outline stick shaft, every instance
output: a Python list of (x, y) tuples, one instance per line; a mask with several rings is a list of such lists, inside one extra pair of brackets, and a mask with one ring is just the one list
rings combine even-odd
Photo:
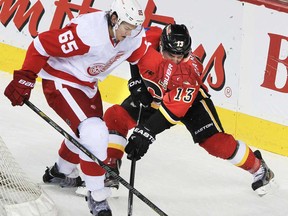
[[(133, 188), (134, 186), (135, 179), (136, 167), (136, 160), (134, 157), (131, 161), (130, 178), (130, 184)], [(128, 199), (128, 216), (132, 216), (133, 210), (133, 194), (130, 190), (129, 192)], [(137, 125), (139, 124), (141, 120), (141, 116), (143, 108), (142, 104), (140, 104), (138, 116), (137, 121)]]
[(132, 193), (145, 203), (152, 209), (161, 216), (169, 216), (165, 213), (158, 207), (147, 198), (135, 188), (132, 186), (120, 176), (115, 173), (110, 167), (100, 160), (86, 148), (75, 139), (44, 113), (33, 104), (29, 101), (27, 99), (24, 103), (36, 113), (49, 124), (66, 138), (90, 158), (95, 162), (97, 163), (104, 169), (112, 176), (116, 179)]

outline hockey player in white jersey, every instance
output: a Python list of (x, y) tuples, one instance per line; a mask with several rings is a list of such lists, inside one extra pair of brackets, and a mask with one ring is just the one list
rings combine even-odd
[[(107, 158), (108, 132), (106, 125), (102, 119), (103, 111), (101, 98), (97, 83), (102, 80), (121, 63), (126, 60), (135, 64), (145, 53), (148, 47), (142, 25), (144, 21), (144, 13), (139, 4), (136, 0), (114, 0), (110, 11), (105, 12), (99, 11), (83, 15), (73, 19), (69, 24), (62, 29), (51, 30), (39, 34), (29, 46), (22, 68), (14, 71), (13, 79), (6, 88), (4, 93), (10, 100), (13, 106), (23, 105), (24, 100), (28, 100), (35, 83), (37, 76), (42, 78), (43, 91), (48, 103), (54, 110), (70, 127), (73, 131), (72, 135), (92, 153), (99, 159), (103, 161)], [(43, 181), (47, 183), (56, 183), (63, 187), (68, 186), (79, 186), (83, 182), (78, 173), (77, 167), (79, 163), (83, 173), (86, 186), (89, 191), (87, 195), (88, 206), (92, 214), (96, 216), (111, 216), (112, 212), (106, 200), (111, 194), (110, 188), (104, 187), (105, 170), (89, 158), (68, 140), (64, 140), (58, 152), (58, 161), (44, 172)]]

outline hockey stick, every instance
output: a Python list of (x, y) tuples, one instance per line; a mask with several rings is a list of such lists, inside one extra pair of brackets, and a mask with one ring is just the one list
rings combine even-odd
[(86, 148), (75, 139), (68, 133), (63, 129), (43, 112), (34, 105), (34, 104), (27, 100), (23, 102), (36, 113), (49, 124), (66, 138), (91, 159), (98, 164), (104, 169), (112, 176), (128, 189), (130, 191), (157, 213), (161, 216), (169, 216), (164, 212), (147, 198), (120, 176), (115, 173), (110, 167), (100, 160)]
[[(135, 175), (136, 165), (136, 159), (133, 157), (131, 161), (130, 176), (130, 184), (133, 188), (134, 186)], [(128, 200), (128, 216), (132, 216), (133, 206), (133, 194), (129, 189)], [(140, 122), (142, 109), (142, 104), (140, 104), (138, 116), (137, 122), (137, 126)]]
[[(134, 157), (131, 162), (130, 175), (130, 184), (133, 188), (134, 186), (135, 174), (136, 164), (136, 160)], [(128, 216), (132, 216), (133, 204), (133, 194), (131, 190), (129, 190), (128, 199)]]

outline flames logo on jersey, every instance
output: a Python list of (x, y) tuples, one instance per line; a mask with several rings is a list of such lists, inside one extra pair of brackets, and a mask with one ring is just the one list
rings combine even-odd
[(106, 64), (100, 63), (95, 63), (93, 64), (87, 68), (87, 73), (92, 76), (95, 76), (99, 74), (104, 71), (105, 65)]

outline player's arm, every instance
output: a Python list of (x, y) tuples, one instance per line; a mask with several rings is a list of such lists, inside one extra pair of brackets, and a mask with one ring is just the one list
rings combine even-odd
[[(69, 57), (77, 55), (83, 55), (89, 51), (89, 46), (85, 45), (82, 41), (78, 36), (76, 31), (77, 25), (75, 24), (71, 24), (62, 29), (57, 29), (44, 32), (39, 34), (30, 45), (27, 51), (25, 59), (21, 70), (30, 71), (36, 73), (36, 74), (43, 68), (50, 56), (57, 57)], [(37, 62), (37, 64), (34, 63)]]
[(152, 47), (149, 47), (145, 55), (138, 61), (137, 65), (130, 64), (131, 79), (129, 80), (128, 85), (131, 95), (133, 100), (136, 105), (140, 103), (146, 107), (151, 105), (150, 104), (152, 103), (153, 99), (152, 95), (148, 92), (147, 87), (143, 81), (143, 77), (150, 79), (151, 79), (151, 74), (155, 74), (154, 76), (156, 75), (159, 68), (159, 64), (160, 64), (162, 60), (162, 56)]
[(50, 56), (65, 57), (69, 57), (75, 55), (79, 55), (88, 52), (89, 48), (87, 45), (83, 44), (79, 37), (77, 36), (76, 31), (76, 24), (72, 24), (62, 29), (49, 31), (41, 33), (30, 45), (27, 50), (25, 59), (21, 69), (19, 70), (15, 70), (13, 76), (13, 80), (9, 83), (4, 92), (5, 96), (10, 100), (13, 106), (20, 105), (20, 106), (24, 104), (24, 100), (28, 100), (30, 97), (31, 91), (34, 87), (36, 81), (37, 75), (47, 62)]
[(133, 101), (136, 106), (139, 106), (140, 102), (144, 107), (149, 107), (153, 100), (153, 98), (149, 92), (148, 91), (139, 72), (139, 69), (137, 65), (134, 65), (130, 64), (130, 67), (131, 77), (128, 82), (128, 87)]
[(138, 63), (143, 56), (145, 56), (147, 51), (151, 44), (147, 40), (146, 35), (144, 30), (141, 30), (140, 34), (136, 37), (141, 37), (139, 45), (137, 47), (127, 59), (127, 61), (134, 65)]
[(154, 26), (150, 26), (150, 27), (143, 29), (140, 34), (141, 34), (142, 40), (140, 45), (131, 55), (127, 60), (133, 64), (137, 64), (143, 57), (152, 57), (150, 53), (149, 54), (149, 49), (152, 49), (157, 50), (159, 46), (160, 37), (162, 32), (162, 30), (160, 27)]

